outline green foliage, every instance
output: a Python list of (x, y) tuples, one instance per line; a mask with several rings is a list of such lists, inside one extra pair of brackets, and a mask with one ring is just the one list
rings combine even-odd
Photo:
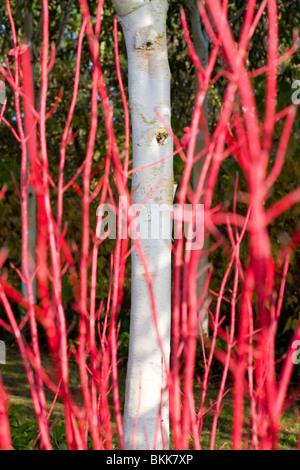
[(65, 427), (63, 422), (62, 421), (58, 421), (53, 427), (50, 432), (50, 436), (52, 445), (54, 450), (67, 450), (66, 438)]
[[(22, 410), (25, 405), (12, 405), (9, 412), (9, 419), (13, 450), (39, 450), (39, 439), (37, 439), (39, 432), (38, 427), (36, 422), (27, 421), (22, 424)], [(52, 427), (50, 433), (51, 443), (54, 450), (67, 450), (65, 426), (63, 421), (59, 420)]]
[(22, 425), (20, 421), (23, 407), (23, 405), (12, 405), (9, 412), (9, 419), (11, 434), (12, 446), (14, 450), (28, 450), (32, 447), (35, 442), (36, 438), (38, 434), (38, 428), (36, 422), (26, 422)]

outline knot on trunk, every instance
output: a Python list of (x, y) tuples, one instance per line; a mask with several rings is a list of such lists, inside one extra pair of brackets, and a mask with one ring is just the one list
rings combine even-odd
[(142, 28), (137, 31), (135, 41), (135, 45), (136, 49), (149, 50), (156, 49), (159, 45), (160, 37), (155, 29), (150, 25), (149, 26)]
[(168, 138), (168, 133), (164, 130), (160, 130), (155, 134), (155, 138), (158, 145), (165, 145), (166, 142)]

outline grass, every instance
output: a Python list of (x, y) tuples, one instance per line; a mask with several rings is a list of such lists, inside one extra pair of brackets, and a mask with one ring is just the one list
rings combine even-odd
[[(10, 408), (10, 420), (13, 445), (15, 449), (28, 449), (33, 443), (38, 433), (35, 415), (33, 409), (29, 386), (27, 382), (23, 364), (16, 345), (7, 346), (7, 363), (1, 369), (4, 385), (9, 396)], [(282, 429), (280, 433), (280, 450), (291, 450), (296, 449), (300, 430), (300, 418), (298, 413), (296, 405), (288, 410), (282, 418)], [(217, 430), (215, 448), (222, 448), (226, 450), (231, 448), (232, 416), (232, 402), (231, 391), (223, 399), (223, 405), (220, 413)], [(58, 398), (50, 418), (51, 434), (54, 449), (65, 449), (63, 402)], [(80, 403), (82, 397), (78, 372), (75, 362), (70, 362), (70, 386), (75, 400)], [(214, 408), (205, 414), (201, 438), (202, 449), (209, 449), (211, 428), (214, 414)], [(210, 384), (207, 407), (214, 403), (217, 397), (219, 385), (218, 377), (214, 377)], [(52, 368), (50, 358), (44, 353), (43, 358), (43, 365), (50, 377), (54, 378), (54, 372)], [(120, 395), (124, 397), (125, 369), (120, 367)], [(47, 409), (49, 410), (53, 401), (54, 394), (46, 388)], [(200, 400), (200, 389), (198, 383), (195, 388), (195, 399)], [(246, 422), (249, 417), (249, 407), (245, 401), (245, 408)], [(247, 435), (247, 423), (245, 423), (244, 434)], [(115, 441), (116, 449), (118, 443)], [(111, 409), (113, 417), (112, 403)]]
[[(23, 362), (16, 346), (12, 345), (13, 346), (7, 346), (6, 357), (6, 364), (2, 366), (2, 373), (4, 385), (9, 395), (10, 399), (12, 405), (18, 405), (22, 406), (22, 421), (34, 420), (35, 416), (32, 403), (29, 384), (28, 384), (23, 364)], [(63, 415), (63, 404), (58, 400), (52, 414), (53, 419), (62, 419)], [(46, 388), (46, 397), (48, 410), (50, 407), (54, 398), (54, 394)], [(51, 365), (51, 361), (45, 355), (44, 360), (44, 367), (49, 372)]]

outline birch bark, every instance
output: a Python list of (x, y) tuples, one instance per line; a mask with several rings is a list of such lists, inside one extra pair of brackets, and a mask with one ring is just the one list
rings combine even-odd
[[(170, 240), (163, 239), (160, 233), (158, 240), (142, 239), (141, 243), (147, 262), (153, 285), (157, 315), (158, 330), (162, 348), (159, 343), (156, 329), (154, 325), (148, 285), (141, 260), (136, 249), (132, 255), (132, 277), (130, 339), (124, 414), (124, 439), (126, 449), (155, 449), (169, 448), (169, 417), (168, 394), (166, 387), (166, 370), (169, 366), (171, 309), (171, 259)], [(133, 169), (159, 161), (173, 152), (173, 143), (160, 122), (156, 114), (156, 109), (170, 127), (170, 75), (167, 52), (166, 29), (167, 0), (113, 0), (124, 32), (127, 50), (129, 75), (129, 101), (131, 112), (133, 160)], [(151, 220), (150, 204), (171, 206), (173, 202), (173, 161), (170, 157), (162, 163), (134, 173), (132, 183), (132, 199), (135, 204), (146, 204), (139, 216), (140, 227)]]
[[(28, 255), (28, 268), (30, 277), (32, 277), (35, 271), (36, 265), (36, 244), (37, 234), (36, 211), (36, 194), (33, 186), (29, 183), (27, 190), (27, 195), (28, 239), (27, 247)], [(25, 7), (24, 14), (24, 37), (31, 50), (33, 31), (33, 24), (32, 13)], [(32, 285), (34, 300), (36, 304), (37, 298), (36, 277), (33, 278)], [(22, 281), (22, 292), (25, 298), (28, 298), (26, 284)], [(28, 151), (27, 165), (30, 170), (30, 156)], [(31, 130), (26, 128), (26, 134), (29, 135)], [(34, 76), (34, 64), (32, 64), (32, 70), (33, 68), (32, 76)]]
[[(204, 69), (208, 66), (209, 43), (208, 40), (204, 33), (198, 7), (198, 0), (184, 0), (189, 13), (191, 24), (193, 43), (195, 51)], [(195, 192), (199, 181), (205, 158), (204, 156), (194, 164), (192, 177), (193, 181), (193, 189)], [(204, 314), (200, 312), (203, 308), (203, 303), (199, 310), (199, 314), (201, 313), (202, 318), (201, 325), (202, 332), (204, 336), (208, 336), (209, 332), (209, 320), (207, 310)], [(198, 134), (195, 149), (195, 156), (205, 148), (205, 141), (203, 133), (201, 129)], [(203, 290), (207, 274), (202, 274), (197, 280), (197, 297), (199, 298)], [(199, 272), (204, 269), (208, 262), (208, 257), (202, 255), (200, 259), (198, 270)], [(206, 122), (208, 122), (208, 100), (206, 95), (203, 107), (204, 115)], [(206, 239), (202, 250), (205, 251), (208, 247), (208, 240)], [(195, 91), (197, 94), (199, 86), (198, 80), (196, 80), (195, 87)], [(202, 197), (199, 202), (202, 203)]]

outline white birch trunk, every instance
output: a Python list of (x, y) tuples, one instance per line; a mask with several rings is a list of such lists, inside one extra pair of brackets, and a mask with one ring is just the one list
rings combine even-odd
[[(36, 243), (37, 235), (36, 212), (36, 196), (34, 188), (29, 184), (27, 191), (27, 199), (28, 221), (28, 242), (27, 246), (28, 256), (28, 268), (30, 277), (32, 277), (35, 271), (36, 267)], [(25, 8), (24, 15), (24, 34), (25, 38), (31, 49), (31, 44), (33, 32), (32, 14)], [(37, 300), (37, 295), (36, 278), (34, 278), (32, 284), (34, 299), (35, 304)], [(27, 291), (26, 284), (22, 281), (22, 292), (25, 298), (27, 298)], [(30, 157), (28, 154), (27, 161), (28, 169), (30, 169)], [(31, 130), (26, 128), (26, 134), (29, 134)], [(34, 67), (32, 64), (32, 68), (34, 72)]]
[[(186, 5), (189, 12), (192, 31), (193, 45), (196, 53), (204, 69), (207, 67), (208, 61), (208, 45), (209, 47), (208, 39), (205, 37), (201, 22), (198, 6), (198, 0), (185, 0)], [(193, 189), (195, 192), (199, 181), (205, 157), (204, 156), (196, 162), (193, 167)], [(199, 313), (202, 317), (201, 326), (202, 332), (204, 336), (208, 336), (209, 332), (209, 317), (208, 312), (203, 313), (203, 304), (200, 308)], [(202, 151), (205, 147), (205, 141), (202, 129), (197, 136), (195, 151), (195, 155)], [(203, 290), (207, 276), (206, 272), (197, 278), (197, 297), (199, 298)], [(208, 263), (208, 256), (201, 256), (198, 268), (200, 272)], [(203, 107), (206, 122), (208, 122), (208, 101), (206, 96)], [(199, 87), (198, 80), (196, 79), (195, 90), (197, 94)], [(204, 252), (208, 246), (208, 241), (206, 238), (203, 248)], [(202, 197), (199, 202), (202, 203)]]
[[(27, 206), (28, 228), (28, 242), (27, 246), (28, 256), (28, 269), (30, 277), (34, 274), (36, 267), (36, 232), (37, 228), (36, 219), (36, 195), (33, 188), (30, 184), (27, 190)], [(37, 300), (36, 278), (34, 278), (32, 284), (34, 299), (35, 304)], [(26, 284), (22, 281), (22, 292), (24, 297), (27, 298), (27, 291)], [(29, 167), (29, 161), (28, 164)]]
[[(29, 273), (31, 278), (36, 269), (36, 253), (37, 231), (37, 215), (36, 194), (34, 188), (29, 184), (27, 191), (28, 226), (28, 242), (27, 249), (28, 253)], [(25, 5), (22, 11), (24, 20), (24, 29), (23, 33), (27, 44), (29, 45), (32, 57), (34, 57), (33, 51), (34, 49), (33, 38), (34, 34), (33, 23), (33, 17), (32, 12), (27, 8), (29, 7)], [(61, 18), (61, 23), (59, 29), (59, 36), (56, 45), (56, 54), (59, 49), (63, 38), (66, 27), (73, 3), (73, 0), (70, 0)], [(37, 303), (37, 288), (36, 277), (34, 277), (32, 284), (34, 298), (34, 302)], [(27, 298), (27, 289), (25, 283), (22, 281), (22, 292), (25, 298)], [(40, 89), (36, 101), (36, 109), (39, 109)], [(35, 63), (33, 59), (32, 64), (32, 76), (34, 76)], [(28, 151), (27, 164), (30, 170), (30, 156)], [(31, 129), (26, 129), (26, 135), (30, 133)], [(35, 82), (34, 85), (34, 90), (35, 88)]]
[[(136, 249), (132, 256), (132, 277), (130, 339), (125, 401), (124, 422), (124, 436), (126, 449), (155, 449), (169, 448), (169, 415), (168, 394), (166, 390), (166, 381), (165, 366), (169, 366), (171, 309), (171, 253), (169, 243), (161, 237), (157, 240), (141, 240), (153, 286), (157, 312), (159, 333), (163, 347), (163, 354), (158, 342), (150, 300), (149, 289), (142, 264)], [(135, 168), (159, 161), (173, 152), (173, 142), (162, 126), (155, 112), (157, 109), (170, 127), (170, 74), (168, 62), (165, 24), (168, 5), (167, 0), (113, 0), (124, 32), (128, 56), (129, 78), (129, 88), (132, 128), (133, 166)], [(162, 204), (173, 205), (173, 162), (171, 158), (153, 167), (133, 173), (133, 203), (145, 203), (145, 196), (148, 208), (151, 204)], [(150, 214), (144, 209), (139, 216), (139, 223), (150, 221)], [(163, 355), (167, 361), (163, 365)]]

